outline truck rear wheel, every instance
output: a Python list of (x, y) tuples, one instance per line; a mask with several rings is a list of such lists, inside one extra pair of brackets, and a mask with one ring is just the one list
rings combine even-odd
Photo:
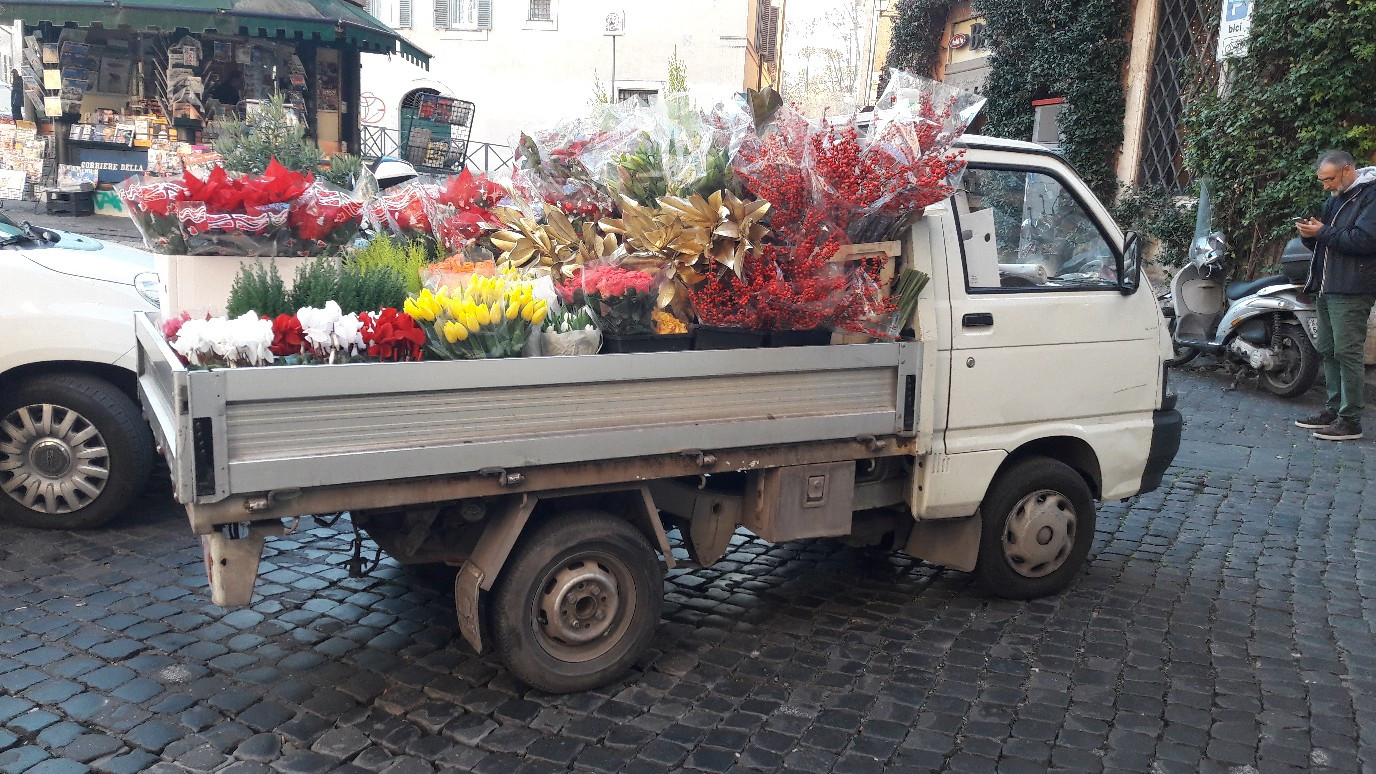
[(981, 506), (982, 530), (975, 576), (980, 585), (990, 593), (1010, 599), (1030, 599), (1054, 593), (1063, 589), (1080, 569), (1090, 549), (1094, 534), (1095, 510), (1091, 493), (1084, 479), (1068, 465), (1053, 459), (1038, 457), (1016, 463), (997, 477)]
[(58, 529), (82, 529), (100, 526), (119, 514), (142, 490), (151, 472), (154, 452), (151, 433), (130, 397), (106, 380), (83, 375), (44, 376), (27, 383), (0, 399), (0, 517), (25, 526)]
[(602, 686), (622, 674), (647, 647), (659, 620), (663, 591), (663, 573), (657, 555), (646, 538), (627, 521), (603, 512), (583, 510), (556, 515), (518, 543), (494, 590), (491, 611), (494, 650), (516, 677), (531, 686), (552, 693), (576, 692)]

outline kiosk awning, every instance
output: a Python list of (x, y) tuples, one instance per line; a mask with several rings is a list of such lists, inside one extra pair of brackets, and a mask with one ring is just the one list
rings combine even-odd
[(30, 0), (26, 2), (4, 2), (0, 0), (0, 20), (19, 19), (29, 26), (46, 22), (58, 27), (73, 23), (79, 26), (99, 25), (108, 29), (124, 28), (136, 31), (172, 32), (180, 28), (192, 32), (309, 42), (344, 43), (364, 52), (387, 54), (398, 53), (406, 59), (428, 69), (430, 55), (357, 6), (345, 0), (105, 0)]

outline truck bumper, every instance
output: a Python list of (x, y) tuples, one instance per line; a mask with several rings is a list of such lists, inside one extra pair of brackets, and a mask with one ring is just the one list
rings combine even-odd
[(1176, 408), (1171, 407), (1153, 412), (1153, 428), (1149, 452), (1140, 487), (1139, 494), (1153, 491), (1159, 487), (1166, 471), (1179, 449), (1182, 435), (1183, 417)]

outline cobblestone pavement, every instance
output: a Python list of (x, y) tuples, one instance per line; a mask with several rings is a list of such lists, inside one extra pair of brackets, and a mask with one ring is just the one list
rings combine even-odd
[(524, 690), (492, 657), (477, 658), (459, 637), (445, 580), (386, 563), (369, 579), (350, 579), (339, 565), (349, 540), (339, 529), (314, 528), (271, 542), (253, 607), (225, 612), (208, 604), (199, 548), (163, 484), (110, 529), (84, 534), (0, 528), (0, 771), (429, 772), (767, 770), (812, 772), (923, 771), (1376, 771), (1376, 528), (1358, 515), (1376, 492), (1376, 443), (1320, 444), (1288, 423), (1319, 400), (1285, 403), (1245, 388), (1231, 392), (1216, 374), (1186, 371), (1175, 378), (1187, 416), (1186, 442), (1161, 491), (1101, 509), (1091, 565), (1060, 597), (1019, 604), (983, 596), (964, 575), (820, 541), (771, 546), (743, 536), (717, 568), (671, 574), (664, 617), (652, 650), (624, 681), (596, 692), (556, 697)]

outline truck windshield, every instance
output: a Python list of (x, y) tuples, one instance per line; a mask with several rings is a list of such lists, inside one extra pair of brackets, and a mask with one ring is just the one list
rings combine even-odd
[(1054, 177), (1035, 171), (984, 169), (971, 166), (964, 175), (964, 190), (969, 220), (976, 229), (991, 233), (992, 239), (967, 242), (967, 259), (971, 265), (971, 287), (1116, 288), (1117, 258), (1094, 219), (1077, 198)]

